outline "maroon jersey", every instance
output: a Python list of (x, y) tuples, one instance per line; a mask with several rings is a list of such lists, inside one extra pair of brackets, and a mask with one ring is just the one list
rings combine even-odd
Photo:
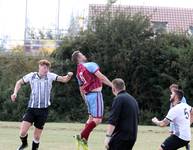
[(96, 63), (90, 62), (86, 63), (84, 63), (78, 64), (77, 69), (77, 74), (76, 76), (78, 80), (80, 87), (82, 87), (84, 93), (88, 93), (97, 88), (103, 87), (102, 86), (102, 82), (100, 80), (95, 74), (99, 69), (99, 67)]

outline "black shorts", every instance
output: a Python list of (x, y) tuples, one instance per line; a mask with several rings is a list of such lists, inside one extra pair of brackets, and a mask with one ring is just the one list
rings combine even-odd
[(135, 143), (135, 140), (123, 140), (117, 137), (112, 137), (111, 141), (109, 143), (109, 150), (132, 150), (133, 147)]
[(48, 108), (28, 108), (26, 113), (24, 115), (22, 120), (25, 121), (30, 122), (32, 125), (34, 122), (34, 126), (39, 129), (43, 129), (43, 128), (48, 116)]
[(163, 150), (176, 150), (185, 146), (188, 145), (189, 141), (185, 141), (181, 139), (175, 135), (171, 135), (171, 136), (167, 138), (161, 146)]

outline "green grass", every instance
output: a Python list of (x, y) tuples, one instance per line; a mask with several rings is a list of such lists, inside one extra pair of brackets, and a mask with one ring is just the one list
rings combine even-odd
[[(40, 150), (76, 150), (75, 142), (73, 138), (73, 135), (78, 134), (83, 126), (85, 126), (83, 124), (73, 123), (47, 123), (46, 125), (41, 139)], [(153, 126), (140, 126), (139, 128), (139, 132), (137, 142), (135, 145), (134, 150), (157, 150), (159, 146), (162, 142), (168, 135), (168, 128), (161, 128)], [(17, 147), (20, 142), (18, 135), (19, 135), (19, 127), (20, 123), (16, 122), (0, 122), (0, 150), (16, 150)], [(89, 146), (90, 150), (105, 150), (103, 145), (104, 141), (106, 126), (107, 125), (100, 125), (95, 129), (90, 138), (89, 142)], [(31, 142), (33, 134), (33, 128), (31, 128), (29, 132), (29, 139), (30, 146), (25, 150), (30, 150), (31, 146)]]

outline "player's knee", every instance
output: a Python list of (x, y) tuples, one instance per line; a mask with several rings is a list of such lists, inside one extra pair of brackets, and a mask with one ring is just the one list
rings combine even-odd
[(20, 131), (20, 137), (24, 137), (28, 134), (27, 133), (26, 131)]
[(94, 118), (94, 120), (93, 120), (96, 124), (97, 125), (101, 123), (102, 123), (102, 119), (100, 118)]
[(89, 123), (93, 121), (93, 117), (91, 116), (90, 115), (87, 121), (87, 123)]
[(91, 117), (90, 115), (88, 120), (92, 121), (93, 119), (92, 115)]

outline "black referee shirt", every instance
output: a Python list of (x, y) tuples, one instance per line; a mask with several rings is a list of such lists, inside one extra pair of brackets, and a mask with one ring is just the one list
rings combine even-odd
[(119, 136), (117, 137), (123, 140), (136, 140), (137, 136), (138, 127), (138, 123), (139, 111), (138, 104), (134, 97), (133, 97), (125, 91), (122, 91), (115, 97), (113, 102), (111, 111), (109, 119), (109, 124), (116, 126), (114, 131), (113, 136)]

